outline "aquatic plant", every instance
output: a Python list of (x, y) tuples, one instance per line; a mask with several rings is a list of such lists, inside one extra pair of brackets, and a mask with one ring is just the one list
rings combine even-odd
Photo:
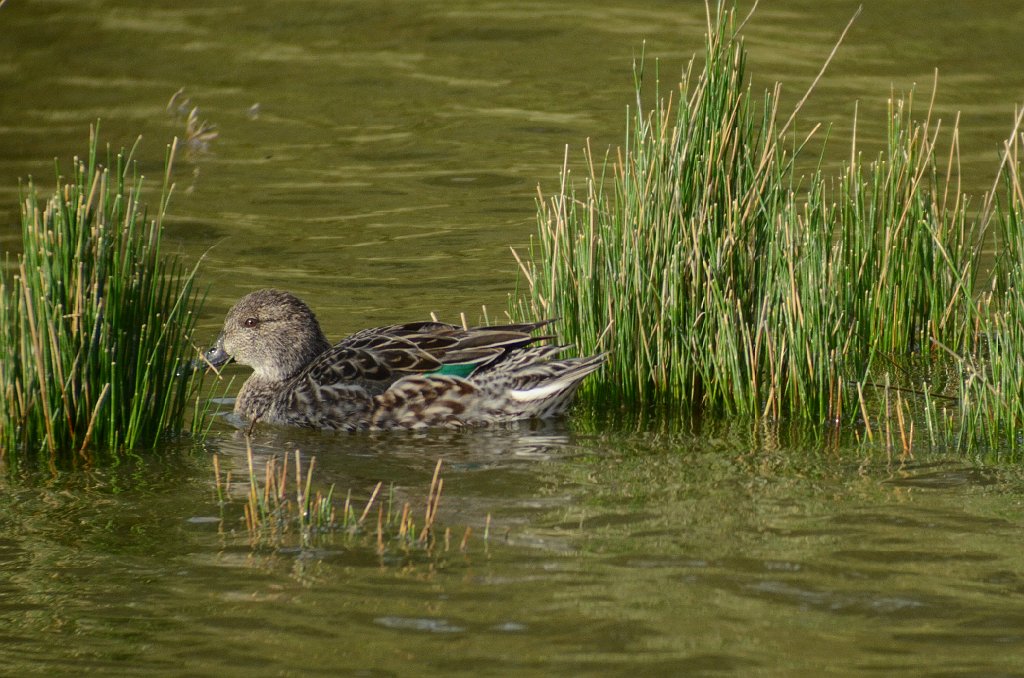
[(977, 338), (974, 351), (966, 351), (956, 355), (961, 374), (958, 415), (947, 426), (963, 444), (979, 443), (991, 448), (1020, 448), (1024, 440), (1024, 187), (1024, 167), (1020, 158), (1024, 141), (1024, 111), (1019, 111), (1013, 130), (1005, 144), (1003, 158), (998, 178), (1002, 191), (993, 190), (989, 203), (983, 211), (986, 221), (993, 222), (995, 259), (988, 288), (977, 295), (974, 322)]
[(53, 464), (91, 459), (94, 451), (151, 447), (165, 435), (182, 432), (191, 401), (196, 396), (200, 375), (179, 373), (195, 353), (191, 339), (200, 298), (194, 287), (196, 270), (161, 252), (162, 221), (171, 192), (171, 175), (175, 146), (168, 149), (158, 213), (150, 220), (141, 201), (142, 181), (134, 160), (136, 147), (113, 155), (108, 148), (106, 165), (98, 157), (100, 144), (95, 126), (91, 129), (88, 156), (74, 159), (70, 179), (63, 180), (58, 167), (57, 187), (47, 199), (32, 181), (23, 192), (21, 210), (23, 253), (15, 260), (13, 276), (0, 282), (0, 382), (4, 402), (0, 410), (0, 459), (12, 465), (35, 459)]
[(184, 88), (180, 88), (171, 97), (166, 106), (167, 112), (179, 118), (184, 124), (185, 129), (182, 136), (186, 152), (186, 158), (192, 160), (210, 152), (210, 147), (219, 135), (217, 125), (200, 118), (200, 110), (185, 93)]
[[(441, 476), (442, 459), (437, 461), (425, 502), (425, 509), (419, 524), (409, 501), (403, 502), (400, 512), (396, 504), (394, 486), (387, 494), (386, 500), (382, 495), (383, 482), (378, 482), (361, 508), (357, 506), (350, 489), (340, 507), (335, 503), (333, 484), (328, 490), (314, 489), (313, 480), (315, 457), (311, 457), (304, 468), (301, 451), (287, 452), (280, 459), (274, 455), (264, 462), (262, 473), (258, 472), (251, 445), (247, 440), (243, 517), (250, 546), (254, 548), (279, 548), (286, 545), (310, 546), (333, 535), (356, 540), (371, 541), (375, 550), (381, 555), (390, 547), (406, 550), (416, 548), (431, 552), (442, 538), (445, 552), (451, 548), (452, 529), (447, 528), (439, 534), (436, 523), (444, 482)], [(235, 503), (231, 471), (221, 472), (219, 457), (215, 455), (213, 461), (217, 498), (223, 508)], [(473, 529), (467, 527), (458, 546), (464, 552)], [(485, 529), (485, 541), (489, 530)]]
[(863, 416), (864, 392), (883, 382), (891, 361), (910, 354), (966, 350), (975, 340), (973, 290), (978, 271), (981, 225), (970, 218), (957, 180), (957, 130), (943, 136), (929, 109), (923, 121), (914, 121), (913, 96), (891, 98), (886, 146), (874, 160), (863, 159), (854, 136), (848, 162), (839, 176), (828, 176), (818, 155), (808, 176), (798, 174), (812, 148), (811, 137), (793, 139), (792, 124), (800, 107), (780, 124), (777, 87), (755, 98), (746, 76), (746, 54), (732, 13), (718, 5), (717, 15), (710, 11), (704, 59), (689, 62), (676, 92), (663, 98), (656, 76), (653, 108), (645, 108), (643, 64), (636, 66), (636, 97), (623, 147), (599, 160), (585, 148), (586, 175), (581, 189), (565, 164), (558, 193), (538, 200), (538, 230), (527, 257), (519, 257), (525, 287), (513, 302), (513, 316), (559, 318), (562, 337), (583, 352), (610, 351), (609, 366), (584, 388), (616, 402), (671, 405), (695, 412), (795, 418), (816, 422), (849, 420)]

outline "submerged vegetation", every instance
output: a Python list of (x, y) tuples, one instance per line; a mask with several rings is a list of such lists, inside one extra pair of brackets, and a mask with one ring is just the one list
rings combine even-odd
[(100, 143), (93, 128), (87, 157), (74, 159), (70, 180), (60, 178), (53, 194), (44, 200), (34, 182), (26, 186), (21, 209), (23, 253), (11, 267), (14, 274), (0, 282), (0, 380), (4, 403), (0, 411), (0, 460), (12, 465), (35, 460), (53, 465), (91, 459), (94, 451), (150, 447), (167, 434), (177, 434), (187, 427), (191, 401), (197, 394), (199, 374), (180, 373), (194, 353), (191, 340), (199, 299), (194, 286), (196, 270), (161, 252), (162, 221), (171, 189), (170, 179), (174, 148), (169, 149), (157, 218), (148, 220), (140, 198), (143, 183), (133, 160), (135, 149), (108, 156), (104, 165), (98, 157)]
[[(558, 193), (538, 201), (538, 234), (520, 265), (527, 286), (512, 305), (520, 317), (560, 317), (561, 336), (584, 353), (610, 351), (609, 365), (584, 388), (610, 402), (663, 405), (693, 413), (840, 423), (859, 422), (871, 436), (873, 420), (892, 431), (887, 416), (899, 414), (899, 430), (913, 434), (913, 418), (925, 423), (934, 443), (1014, 443), (1024, 430), (1024, 291), (1024, 201), (1019, 160), (1020, 126), (1014, 128), (1000, 172), (1002, 192), (989, 197), (981, 211), (971, 211), (959, 186), (958, 126), (947, 131), (933, 116), (931, 103), (919, 120), (912, 95), (891, 98), (885, 146), (876, 158), (864, 158), (854, 136), (847, 161), (837, 174), (829, 174), (819, 154), (807, 173), (812, 137), (795, 138), (791, 128), (799, 108), (781, 125), (778, 86), (757, 98), (748, 82), (745, 51), (733, 15), (720, 7), (710, 19), (705, 53), (686, 67), (677, 91), (666, 97), (656, 91), (653, 109), (643, 105), (643, 64), (637, 67), (635, 108), (631, 111), (624, 147), (600, 159), (585, 148), (586, 177), (574, 182), (567, 159)], [(992, 222), (999, 255), (989, 287), (981, 287), (981, 262)]]

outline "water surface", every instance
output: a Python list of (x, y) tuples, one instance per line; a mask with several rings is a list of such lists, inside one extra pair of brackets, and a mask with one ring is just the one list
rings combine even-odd
[[(170, 444), (155, 456), (76, 474), (7, 482), (0, 505), (0, 673), (11, 675), (395, 675), (438, 674), (607, 675), (1024, 675), (1021, 473), (1016, 466), (919, 448), (907, 459), (878, 447), (757, 432), (731, 421), (693, 433), (677, 422), (634, 424), (583, 416), (548, 427), (417, 435), (336, 435), (264, 429), (253, 440), (257, 462), (294, 448), (317, 459), (317, 483), (364, 501), (378, 480), (394, 486), (396, 497), (422, 506), (437, 458), (445, 460), (441, 521), (457, 538), (472, 527), (468, 548), (376, 552), (371, 544), (330, 535), (308, 548), (251, 548), (236, 500), (222, 507), (213, 488), (211, 455), (242, 473), (246, 442), (223, 420), (200, 449)], [(663, 88), (671, 88), (688, 56), (702, 47), (703, 3), (653, 2), (297, 2), (25, 0), (0, 9), (0, 245), (16, 249), (18, 180), (30, 176), (51, 187), (54, 156), (64, 166), (85, 149), (88, 125), (100, 117), (103, 138), (122, 146), (142, 133), (141, 168), (155, 186), (167, 141), (184, 130), (183, 115), (164, 108), (179, 88), (220, 133), (208, 149), (179, 157), (167, 245), (190, 259), (206, 254), (202, 277), (212, 288), (200, 331), (212, 339), (226, 309), (243, 293), (268, 284), (289, 289), (312, 301), (331, 337), (371, 324), (440, 316), (500, 316), (516, 278), (509, 247), (529, 242), (537, 190), (554, 191), (564, 159), (577, 169), (587, 138), (597, 150), (619, 143), (632, 91), (631, 61), (642, 52), (659, 59)], [(964, 186), (977, 195), (990, 186), (1024, 83), (1021, 10), (1016, 2), (872, 1), (863, 12), (801, 116), (799, 128), (832, 123), (835, 162), (845, 156), (854, 105), (859, 105), (859, 137), (868, 151), (882, 140), (886, 99), (916, 86), (922, 107), (940, 70), (936, 111), (949, 125), (960, 110)], [(859, 1), (822, 2), (763, 2), (746, 30), (755, 85), (782, 80), (789, 108), (803, 95)]]

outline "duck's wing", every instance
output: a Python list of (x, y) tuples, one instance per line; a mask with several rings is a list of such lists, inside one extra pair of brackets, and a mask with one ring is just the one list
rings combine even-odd
[(607, 357), (603, 354), (582, 358), (556, 358), (567, 346), (546, 345), (522, 349), (477, 378), (466, 380), (440, 374), (414, 375), (401, 379), (384, 392), (373, 397), (368, 419), (370, 428), (416, 428), (445, 425), (449, 426), (474, 425), (505, 422), (531, 418), (550, 418), (562, 414), (570, 404), (576, 391), (585, 377), (601, 367)]
[(546, 325), (551, 321), (484, 327), (465, 328), (438, 322), (420, 322), (394, 325), (363, 330), (346, 338), (318, 357), (307, 369), (306, 376), (321, 384), (348, 382), (364, 384), (374, 391), (374, 386), (384, 388), (403, 376), (433, 373), (467, 377), (502, 360), (509, 352), (548, 337), (534, 336), (532, 332)]
[(442, 364), (425, 352), (412, 350), (404, 346), (389, 347), (381, 346), (371, 349), (364, 347), (355, 347), (339, 344), (321, 354), (305, 370), (303, 377), (320, 386), (339, 384), (361, 385), (371, 392), (378, 392), (406, 374), (430, 372), (439, 369)]
[(514, 351), (538, 341), (552, 338), (548, 336), (534, 336), (533, 332), (549, 324), (551, 319), (538, 322), (465, 328), (438, 322), (422, 322), (394, 325), (361, 331), (342, 341), (340, 345), (372, 351), (406, 351), (421, 358), (425, 355), (438, 364), (433, 366), (416, 363), (418, 368), (399, 367), (403, 375), (435, 372), (465, 377), (497, 363)]

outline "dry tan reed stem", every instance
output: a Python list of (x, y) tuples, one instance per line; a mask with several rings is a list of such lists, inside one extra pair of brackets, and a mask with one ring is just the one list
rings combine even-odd
[(377, 483), (357, 523), (361, 525), (363, 523), (380, 491), (382, 486), (382, 481)]
[(212, 461), (215, 473), (215, 481), (216, 489), (219, 495), (221, 492), (221, 481), (220, 474), (219, 455), (215, 454), (214, 453)]
[[(79, 454), (84, 456), (87, 447), (92, 437), (95, 423), (99, 414), (102, 405), (110, 389), (110, 384), (108, 381), (103, 387), (98, 397), (94, 408), (81, 446), (80, 445)], [(70, 407), (66, 411), (71, 412)], [(219, 476), (218, 478), (218, 486), (219, 484)]]
[(377, 533), (376, 531), (378, 553), (384, 553), (383, 526), (383, 505), (378, 505), (378, 510)]
[(399, 532), (399, 537), (403, 539), (407, 536), (411, 520), (409, 515), (411, 508), (409, 502), (404, 502), (403, 509), (400, 521)]

